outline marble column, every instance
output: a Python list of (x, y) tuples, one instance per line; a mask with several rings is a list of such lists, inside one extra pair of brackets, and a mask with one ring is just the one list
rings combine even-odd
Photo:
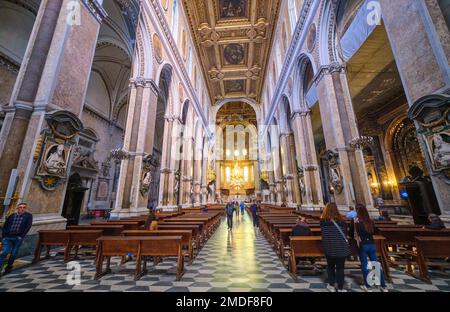
[[(36, 176), (37, 169), (43, 158), (37, 157), (45, 143), (40, 140), (45, 131), (50, 131), (49, 117), (54, 113), (63, 111), (69, 114), (82, 126), (80, 119), (83, 108), (100, 26), (106, 14), (100, 4), (94, 1), (78, 1), (81, 26), (69, 22), (69, 12), (65, 8), (65, 0), (42, 0), (34, 25), (9, 104), (5, 108), (5, 118), (0, 135), (0, 197), (5, 195), (12, 169), (18, 169), (19, 179), (16, 190), (19, 195), (19, 201), (28, 202), (29, 210), (34, 216), (33, 228), (30, 233), (32, 237), (39, 229), (60, 229), (65, 227), (67, 221), (61, 216), (70, 169), (65, 171), (66, 177), (51, 191), (44, 189)], [(72, 157), (70, 152), (65, 159), (68, 167)], [(58, 138), (60, 145), (69, 140)]]
[(321, 115), (327, 150), (331, 151), (337, 155), (337, 163), (335, 168), (330, 170), (334, 170), (336, 177), (340, 179), (340, 183), (342, 187), (341, 191), (335, 186), (334, 197), (340, 209), (347, 211), (349, 206), (355, 206), (357, 203), (365, 205), (375, 215), (374, 207), (367, 175), (362, 151), (358, 149), (354, 149), (350, 147), (350, 142), (354, 139), (359, 137), (359, 132), (354, 111), (345, 71), (345, 65), (339, 64), (329, 64), (331, 65), (322, 67), (316, 79)]
[[(424, 97), (433, 94), (450, 94), (450, 33), (437, 0), (423, 0), (419, 1), (399, 0), (394, 1), (380, 0), (383, 19), (397, 66), (403, 83), (404, 90), (410, 107)], [(450, 189), (447, 180), (442, 172), (435, 172), (430, 158), (428, 154), (426, 144), (423, 136), (419, 134), (418, 136), (421, 147), (434, 187), (441, 211), (446, 219), (450, 221)], [(419, 128), (417, 122), (415, 128)], [(420, 53), (417, 53), (419, 47)]]
[(286, 133), (281, 135), (281, 146), (283, 150), (282, 156), (283, 158), (282, 162), (285, 169), (284, 176), (287, 184), (288, 192), (287, 204), (292, 207), (297, 207), (302, 204), (302, 199), (300, 193), (298, 179), (297, 168), (297, 164), (295, 158), (295, 147), (294, 138), (292, 133)]
[(202, 151), (200, 148), (196, 147), (194, 161), (193, 179), (194, 193), (194, 204), (196, 207), (200, 206), (201, 202), (201, 189), (202, 167)]
[(130, 95), (127, 122), (123, 149), (128, 158), (122, 161), (115, 208), (111, 213), (112, 218), (120, 218), (132, 216), (136, 216), (148, 213), (147, 203), (149, 194), (141, 192), (141, 185), (143, 177), (143, 162), (145, 157), (153, 154), (154, 135), (156, 120), (156, 112), (158, 96), (158, 87), (152, 79), (139, 77), (131, 79), (130, 90)]
[(164, 138), (164, 142), (162, 154), (160, 186), (158, 208), (160, 210), (172, 210), (176, 208), (176, 203), (174, 203), (174, 179), (176, 170), (176, 161), (178, 158), (173, 156), (179, 154), (179, 145), (176, 133), (177, 128), (176, 124), (177, 118), (173, 116), (165, 116)]
[(304, 171), (304, 187), (302, 199), (302, 209), (311, 210), (318, 210), (324, 205), (323, 200), (322, 185), (320, 179), (318, 160), (314, 142), (314, 135), (312, 127), (310, 111), (295, 112), (292, 119), (292, 126), (293, 128), (297, 159), (297, 166)]

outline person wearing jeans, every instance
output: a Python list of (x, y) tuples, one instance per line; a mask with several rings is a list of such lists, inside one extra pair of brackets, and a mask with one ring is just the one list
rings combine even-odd
[(359, 248), (359, 256), (361, 264), (361, 269), (364, 281), (364, 285), (360, 287), (365, 291), (370, 292), (375, 283), (369, 283), (368, 276), (369, 276), (368, 259), (372, 262), (378, 262), (379, 268), (376, 272), (380, 275), (375, 277), (379, 280), (380, 291), (387, 292), (388, 290), (385, 280), (384, 274), (378, 261), (376, 250), (376, 246), (373, 237), (375, 226), (373, 220), (370, 219), (370, 216), (365, 206), (361, 205), (357, 205), (356, 208), (357, 217), (351, 221), (350, 236), (356, 240)]
[(7, 256), (10, 255), (4, 274), (7, 274), (11, 272), (13, 265), (23, 241), (24, 238), (27, 234), (31, 228), (33, 220), (32, 214), (26, 212), (27, 206), (24, 202), (18, 205), (16, 213), (9, 216), (6, 221), (2, 233), (2, 251), (0, 257), (0, 276), (2, 275), (3, 267)]

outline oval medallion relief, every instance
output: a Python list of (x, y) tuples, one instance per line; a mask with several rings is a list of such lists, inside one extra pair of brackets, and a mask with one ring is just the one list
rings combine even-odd
[(308, 33), (307, 42), (307, 48), (310, 53), (314, 50), (316, 42), (316, 25), (314, 24), (312, 24), (309, 29)]
[(153, 43), (156, 61), (161, 64), (163, 61), (163, 56), (162, 45), (160, 39), (157, 34), (154, 34), (153, 37)]

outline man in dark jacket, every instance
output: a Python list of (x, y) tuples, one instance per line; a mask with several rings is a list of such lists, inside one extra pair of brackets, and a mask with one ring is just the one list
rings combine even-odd
[(253, 225), (254, 227), (258, 227), (259, 225), (258, 207), (255, 200), (253, 203), (250, 208), (251, 214), (252, 212)]
[(233, 224), (233, 215), (234, 211), (235, 211), (233, 202), (230, 201), (227, 205), (226, 207), (226, 211), (227, 219), (228, 230), (232, 230)]
[(6, 221), (3, 228), (2, 235), (2, 251), (0, 257), (0, 276), (1, 276), (2, 271), (5, 260), (8, 255), (10, 255), (7, 266), (5, 270), (4, 274), (7, 274), (11, 272), (15, 259), (22, 244), (24, 238), (27, 234), (31, 228), (33, 220), (32, 214), (26, 211), (27, 207), (26, 203), (20, 203), (17, 208), (17, 212), (9, 216)]

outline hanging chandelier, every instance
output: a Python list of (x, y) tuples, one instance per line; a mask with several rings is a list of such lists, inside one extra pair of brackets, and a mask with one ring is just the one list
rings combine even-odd
[(354, 149), (363, 149), (366, 147), (368, 147), (374, 144), (374, 138), (369, 136), (361, 136), (357, 138), (355, 138), (349, 142), (349, 146)]

